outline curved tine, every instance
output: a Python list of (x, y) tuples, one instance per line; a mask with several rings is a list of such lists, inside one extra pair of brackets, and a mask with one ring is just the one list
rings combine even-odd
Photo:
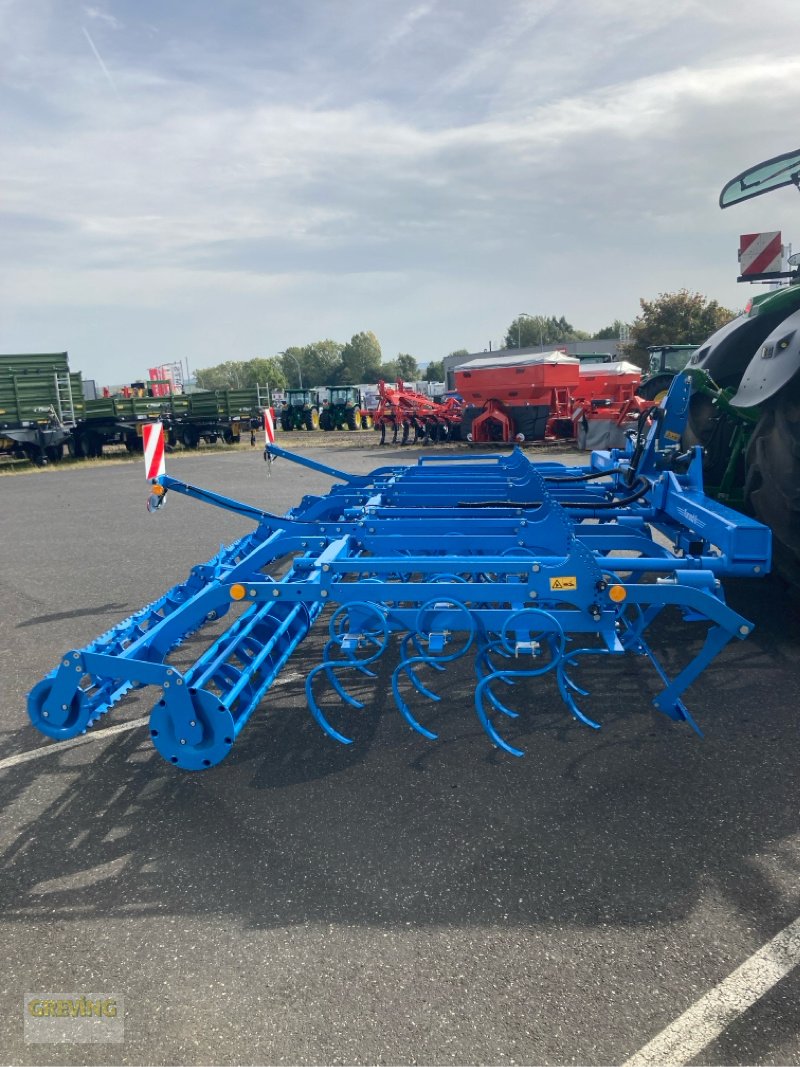
[(405, 668), (408, 677), (418, 692), (432, 701), (439, 702), (442, 698), (426, 687), (417, 676), (411, 665), (417, 663), (423, 663), (432, 667), (439, 672), (445, 671), (445, 667), (421, 653), (417, 656), (408, 656), (408, 647), (409, 639), (417, 647), (416, 635), (408, 634), (404, 639), (402, 645), (403, 658), (399, 665)]
[(495, 666), (490, 658), (491, 653), (496, 653), (506, 660), (512, 660), (511, 656), (503, 646), (501, 641), (497, 640), (485, 644), (476, 655), (475, 661), (476, 671), (480, 677), (485, 676), (479, 672), (486, 669), (486, 673), (501, 673), (501, 669)]
[(583, 648), (571, 651), (569, 655), (558, 667), (556, 673), (557, 681), (561, 695), (573, 715), (580, 721), (594, 729), (600, 729), (601, 725), (582, 713), (571, 694), (570, 689), (582, 696), (588, 696), (589, 692), (583, 689), (573, 682), (566, 673), (566, 665), (577, 667), (577, 657), (583, 655), (611, 655), (610, 650), (602, 648)]
[(376, 676), (358, 664), (341, 661), (328, 662), (320, 664), (320, 668), (325, 670), (328, 680), (342, 700), (357, 710), (363, 710), (364, 704), (349, 694), (344, 688), (342, 684), (337, 677), (335, 672), (337, 668), (352, 668), (357, 670), (361, 673), (374, 677)]
[(516, 757), (522, 757), (525, 752), (512, 746), (503, 739), (495, 729), (483, 707), (483, 694), (492, 678), (491, 674), (477, 684), (475, 692), (475, 708), (479, 721), (490, 740), (499, 748)]
[(566, 675), (561, 665), (556, 672), (556, 679), (560, 694), (564, 702), (574, 717), (581, 722), (593, 729), (600, 729), (602, 725), (587, 717), (579, 708), (571, 692), (569, 686), (582, 694), (587, 695), (570, 681)]
[(557, 668), (558, 673), (563, 674), (565, 684), (574, 692), (583, 697), (589, 696), (589, 691), (582, 688), (573, 681), (566, 673), (566, 667), (570, 666), (574, 667), (578, 665), (573, 661), (568, 660)]
[(515, 685), (514, 681), (510, 678), (506, 677), (500, 672), (493, 672), (481, 680), (486, 683), (485, 692), (490, 702), (495, 709), (510, 718), (515, 719), (519, 717), (519, 713), (511, 709), (501, 702), (491, 689), (491, 683), (498, 679), (507, 685)]
[(325, 715), (315, 699), (313, 691), (313, 681), (317, 674), (326, 669), (326, 665), (322, 664), (311, 670), (306, 679), (305, 688), (308, 705), (312, 715), (322, 729), (332, 738), (342, 744), (348, 745), (353, 743), (353, 740), (338, 732), (328, 721)]
[(410, 726), (417, 732), (431, 740), (437, 740), (439, 736), (423, 726), (417, 721), (403, 698), (399, 688), (399, 675), (402, 670), (406, 669), (406, 661), (398, 665), (392, 675), (392, 689), (396, 705), (398, 709)]
[(435, 661), (423, 656), (419, 657), (411, 657), (400, 662), (399, 667), (405, 669), (407, 677), (409, 678), (417, 691), (422, 695), (435, 702), (440, 702), (442, 698), (434, 692), (426, 687), (418, 677), (412, 667), (415, 664), (430, 666), (441, 672), (445, 671), (445, 667)]

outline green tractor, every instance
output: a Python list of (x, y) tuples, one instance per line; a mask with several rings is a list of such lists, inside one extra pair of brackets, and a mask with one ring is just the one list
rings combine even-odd
[(637, 391), (637, 395), (646, 400), (658, 403), (666, 396), (674, 376), (684, 370), (698, 346), (693, 344), (674, 344), (676, 345), (648, 346), (649, 362), (648, 369)]
[(280, 409), (279, 416), (280, 424), (282, 431), (291, 431), (304, 429), (308, 431), (316, 430), (320, 428), (319, 397), (317, 391), (305, 389), (290, 389), (285, 391), (285, 398)]
[[(773, 538), (773, 568), (796, 590), (800, 590), (800, 268), (757, 275), (756, 281), (788, 280), (789, 284), (754, 297), (744, 312), (708, 338), (691, 357), (685, 372), (693, 378), (684, 446), (702, 444), (706, 487), (728, 503), (739, 504), (771, 529)], [(800, 149), (753, 166), (727, 183), (720, 196), (721, 208), (784, 186), (800, 187)], [(738, 280), (751, 281), (753, 275)]]
[(320, 417), (320, 426), (323, 431), (368, 429), (372, 429), (372, 419), (370, 413), (364, 408), (364, 399), (361, 392), (357, 387), (345, 386), (328, 388), (328, 399), (323, 401), (323, 407)]

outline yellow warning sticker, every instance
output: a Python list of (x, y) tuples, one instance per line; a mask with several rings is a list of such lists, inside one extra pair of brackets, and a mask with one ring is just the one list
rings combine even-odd
[(551, 591), (568, 590), (577, 590), (577, 578), (573, 576), (558, 577), (550, 578), (549, 582)]
[(672, 441), (679, 442), (681, 438), (680, 434), (669, 430), (664, 433), (665, 438)]

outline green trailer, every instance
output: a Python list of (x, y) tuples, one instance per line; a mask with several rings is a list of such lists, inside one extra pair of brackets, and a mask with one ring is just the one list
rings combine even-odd
[(85, 401), (83, 416), (76, 424), (73, 436), (73, 451), (76, 456), (92, 458), (100, 456), (105, 445), (124, 444), (130, 453), (142, 450), (143, 426), (149, 422), (161, 420), (165, 425), (169, 425), (172, 414), (172, 396), (161, 397), (113, 395)]
[(228, 443), (238, 443), (242, 431), (261, 424), (267, 393), (264, 387), (234, 390), (209, 390), (192, 393), (155, 396), (138, 394), (149, 388), (149, 383), (138, 383), (140, 387), (131, 396), (115, 395), (85, 401), (85, 417), (78, 422), (75, 433), (75, 455), (91, 457), (100, 456), (105, 445), (122, 444), (131, 452), (142, 451), (143, 428), (148, 422), (161, 421), (169, 444), (173, 446), (179, 443), (189, 448), (196, 448), (202, 440), (212, 445), (221, 439)]
[(36, 354), (0, 354), (0, 454), (29, 459), (36, 464), (59, 461), (71, 439), (72, 431), (83, 412), (84, 403), (81, 374), (70, 372), (67, 352)]
[(201, 439), (212, 445), (220, 438), (228, 444), (239, 442), (243, 431), (249, 432), (262, 424), (264, 409), (269, 406), (269, 394), (267, 386), (255, 386), (251, 388), (223, 390), (206, 390), (172, 397), (174, 404), (169, 426), (169, 438), (172, 444), (179, 442), (190, 448), (197, 447)]

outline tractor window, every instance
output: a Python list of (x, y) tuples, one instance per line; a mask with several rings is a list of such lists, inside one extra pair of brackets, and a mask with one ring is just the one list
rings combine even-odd
[(724, 208), (733, 204), (761, 195), (774, 189), (793, 184), (800, 188), (800, 150), (796, 150), (755, 165), (743, 172), (726, 184), (720, 195), (720, 207)]
[(666, 370), (677, 373), (683, 370), (687, 365), (695, 349), (689, 349), (668, 351), (666, 354)]

